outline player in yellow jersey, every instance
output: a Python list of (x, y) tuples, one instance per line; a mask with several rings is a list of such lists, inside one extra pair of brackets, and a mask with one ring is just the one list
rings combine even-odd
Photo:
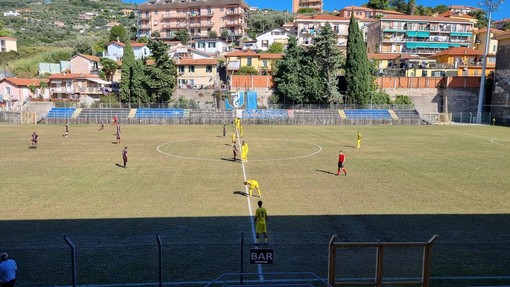
[(357, 135), (357, 147), (359, 150), (361, 143), (361, 138), (362, 138), (360, 133), (358, 130)]
[(232, 135), (232, 144), (235, 144), (236, 142), (236, 135), (235, 131)]
[(255, 216), (254, 220), (256, 225), (256, 244), (259, 244), (259, 238), (261, 233), (265, 234), (264, 235), (264, 244), (267, 244), (268, 239), (267, 234), (267, 224), (266, 226), (267, 220), (267, 213), (266, 209), (262, 207), (262, 201), (258, 201), (258, 206), (260, 206), (256, 209)]
[(249, 150), (247, 143), (246, 144), (244, 140), (242, 143), (241, 150), (241, 161), (243, 162), (247, 162), (247, 157)]
[(259, 187), (259, 184), (257, 180), (246, 180), (248, 181), (244, 182), (244, 185), (248, 185), (249, 189), (249, 197), (253, 196), (252, 195), (252, 190), (254, 189), (258, 190), (257, 191), (260, 199), (261, 195), (261, 191)]

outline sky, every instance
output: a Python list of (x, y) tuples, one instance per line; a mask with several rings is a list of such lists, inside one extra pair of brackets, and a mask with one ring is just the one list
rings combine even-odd
[[(260, 8), (267, 8), (277, 10), (286, 10), (290, 11), (292, 8), (292, 0), (245, 0), (250, 6), (254, 6)], [(476, 0), (459, 0), (455, 1), (449, 0), (416, 0), (417, 5), (422, 5), (430, 7), (435, 7), (442, 4), (447, 5), (464, 5), (476, 7), (479, 7), (478, 3), (481, 2)], [(352, 0), (348, 1), (336, 0), (324, 0), (324, 10), (328, 11), (332, 11), (335, 9), (340, 9), (346, 6), (360, 6), (368, 2), (368, 0)], [(500, 20), (504, 18), (510, 18), (510, 0), (508, 0), (500, 5), (498, 11), (492, 13), (492, 18), (495, 20)], [(122, 0), (126, 3), (143, 3), (148, 0)]]

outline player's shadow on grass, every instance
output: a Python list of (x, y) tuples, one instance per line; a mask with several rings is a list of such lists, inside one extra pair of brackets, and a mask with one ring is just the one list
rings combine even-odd
[(118, 163), (115, 164), (117, 167), (124, 168), (124, 166)]
[(353, 148), (353, 149), (358, 147), (351, 145), (344, 145), (345, 148)]
[(328, 171), (316, 169), (315, 171), (324, 173), (332, 175), (336, 175), (336, 173)]
[(241, 195), (245, 197), (249, 195), (250, 194), (245, 193), (247, 192), (241, 191), (234, 191), (233, 194), (236, 195)]
[(234, 162), (238, 162), (239, 160), (236, 159), (235, 161), (233, 158), (219, 158), (224, 161)]

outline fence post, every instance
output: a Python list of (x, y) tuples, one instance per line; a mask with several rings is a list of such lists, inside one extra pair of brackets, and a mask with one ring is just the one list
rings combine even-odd
[(382, 287), (382, 284), (383, 276), (382, 274), (383, 268), (384, 249), (382, 245), (378, 245), (377, 249), (376, 266), (376, 286), (378, 287)]
[(72, 286), (75, 287), (77, 286), (77, 275), (76, 256), (76, 248), (74, 244), (71, 239), (67, 236), (65, 236), (64, 239), (66, 242), (71, 248), (71, 258), (72, 278)]
[(430, 285), (430, 274), (431, 260), (432, 244), (439, 236), (436, 234), (428, 241), (424, 248), (423, 267), (422, 277), (423, 287), (429, 287)]
[(336, 235), (333, 235), (330, 240), (329, 243), (328, 274), (328, 281), (329, 285), (334, 286), (335, 286), (336, 276), (335, 274), (336, 270), (336, 249), (334, 245), (334, 242), (336, 238)]
[(156, 238), (158, 243), (159, 253), (158, 259), (159, 273), (159, 287), (162, 287), (163, 280), (162, 275), (163, 270), (162, 265), (162, 242), (161, 238), (159, 234), (156, 234)]
[(243, 256), (244, 244), (244, 234), (242, 231), (240, 241), (240, 275), (240, 283), (242, 286), (243, 282), (244, 264)]

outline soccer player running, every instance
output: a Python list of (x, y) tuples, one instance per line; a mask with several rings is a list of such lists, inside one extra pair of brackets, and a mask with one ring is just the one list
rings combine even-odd
[(361, 148), (360, 147), (361, 142), (361, 138), (362, 138), (360, 133), (358, 130), (357, 135), (357, 149)]
[(342, 151), (339, 152), (338, 167), (337, 174), (335, 175), (339, 176), (341, 171), (343, 171), (345, 176), (347, 176), (347, 174), (346, 170), (344, 166), (345, 158), (345, 156)]
[(227, 136), (226, 135), (226, 126), (224, 123), (223, 128), (223, 137)]
[(267, 244), (268, 239), (267, 234), (267, 225), (266, 227), (267, 219), (267, 213), (266, 209), (262, 207), (262, 201), (258, 201), (258, 206), (260, 206), (256, 209), (255, 216), (254, 220), (256, 225), (256, 243), (258, 246), (259, 242), (259, 238), (261, 233), (265, 234), (264, 235), (264, 244)]
[(261, 191), (259, 187), (259, 184), (257, 180), (248, 180), (244, 182), (244, 185), (248, 185), (249, 189), (249, 196), (251, 199), (252, 195), (252, 190), (255, 189), (257, 190), (259, 198), (261, 198)]
[(97, 130), (104, 130), (104, 122), (102, 119), (100, 123), (100, 128)]

